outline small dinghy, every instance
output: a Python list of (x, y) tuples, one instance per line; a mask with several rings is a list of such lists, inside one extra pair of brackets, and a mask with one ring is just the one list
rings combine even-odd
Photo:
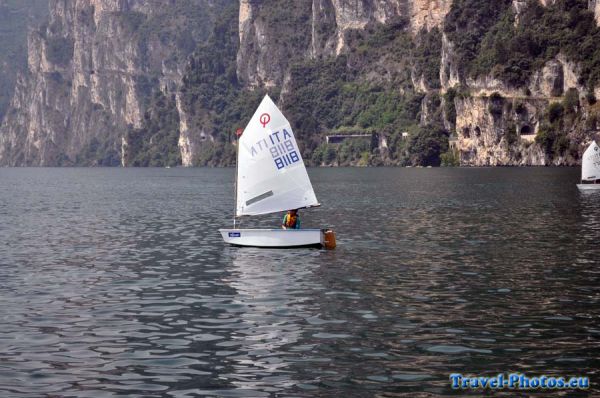
[(582, 191), (589, 191), (600, 190), (600, 149), (597, 143), (593, 141), (583, 154), (581, 183), (576, 186)]
[(313, 189), (290, 124), (268, 95), (266, 95), (238, 141), (237, 150), (236, 189), (236, 205), (233, 229), (219, 229), (225, 242), (233, 245), (272, 248), (316, 247), (335, 248), (335, 233), (328, 229), (244, 229), (236, 228), (236, 217), (259, 215), (320, 206)]

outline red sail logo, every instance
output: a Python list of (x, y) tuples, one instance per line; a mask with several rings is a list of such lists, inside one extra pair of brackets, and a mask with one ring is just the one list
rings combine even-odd
[(265, 113), (260, 116), (260, 122), (263, 126), (263, 128), (266, 128), (266, 126), (271, 120), (271, 118), (269, 114), (267, 113)]

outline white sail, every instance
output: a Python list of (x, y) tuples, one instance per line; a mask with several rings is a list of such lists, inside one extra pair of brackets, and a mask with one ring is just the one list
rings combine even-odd
[(595, 141), (587, 148), (583, 155), (582, 168), (582, 181), (596, 180), (600, 180), (600, 148)]
[(317, 206), (318, 202), (309, 179), (307, 172), (291, 127), (288, 121), (269, 97), (266, 95), (239, 140), (236, 216), (264, 214), (306, 207)]

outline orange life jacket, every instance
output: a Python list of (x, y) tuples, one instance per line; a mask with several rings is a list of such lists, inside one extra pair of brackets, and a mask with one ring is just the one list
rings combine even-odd
[(286, 214), (284, 218), (284, 226), (287, 228), (295, 229), (297, 227), (298, 217), (299, 216), (295, 215)]

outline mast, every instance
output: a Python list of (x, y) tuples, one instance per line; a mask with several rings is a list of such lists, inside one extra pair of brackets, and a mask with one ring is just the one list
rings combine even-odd
[(237, 184), (238, 176), (239, 154), (239, 138), (241, 134), (241, 129), (238, 129), (235, 134), (236, 134), (236, 167), (234, 185), (234, 202), (233, 223), (233, 227), (235, 230), (236, 226), (236, 222), (237, 204)]

